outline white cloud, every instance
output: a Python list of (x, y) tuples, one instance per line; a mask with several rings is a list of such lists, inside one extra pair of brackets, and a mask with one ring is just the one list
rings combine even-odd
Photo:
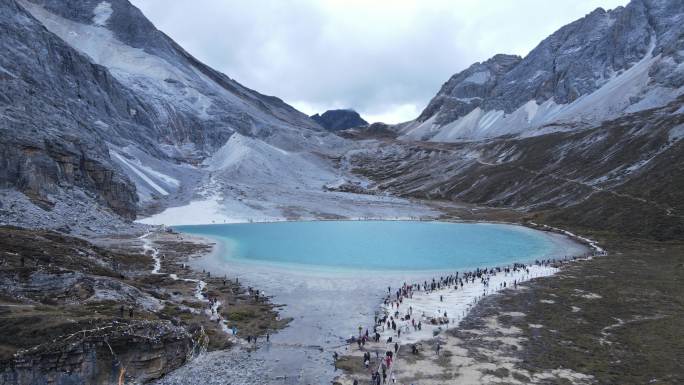
[(166, 0), (132, 0), (157, 27), (168, 34), (196, 57), (249, 87), (281, 98), (308, 113), (319, 112), (331, 108), (354, 108), (370, 121), (378, 119), (393, 123), (414, 118), (449, 77), (476, 61), (482, 61), (498, 53), (525, 54), (553, 31), (601, 6), (607, 9), (626, 4), (626, 0), (570, 0), (550, 2), (546, 0), (491, 0), (486, 3), (478, 0), (438, 0), (424, 1), (378, 0), (372, 1), (350, 0), (295, 0), (225, 1), (203, 0), (170, 2)]

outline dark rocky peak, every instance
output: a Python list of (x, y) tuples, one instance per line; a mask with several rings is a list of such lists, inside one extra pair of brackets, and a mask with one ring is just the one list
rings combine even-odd
[(335, 110), (328, 110), (321, 115), (317, 114), (310, 117), (327, 130), (334, 131), (344, 130), (351, 128), (367, 126), (368, 124), (357, 112), (351, 109), (339, 109)]

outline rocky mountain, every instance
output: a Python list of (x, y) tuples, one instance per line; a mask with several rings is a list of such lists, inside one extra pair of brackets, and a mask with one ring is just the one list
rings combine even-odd
[[(0, 3), (0, 31), (3, 54), (0, 58), (0, 113), (2, 117), (0, 144), (0, 178), (3, 221), (20, 225), (79, 228), (84, 218), (93, 224), (92, 229), (125, 227), (123, 220), (132, 220), (143, 210), (158, 210), (188, 201), (204, 191), (201, 187), (233, 177), (215, 169), (210, 171), (202, 163), (225, 145), (234, 134), (255, 140), (244, 142), (249, 146), (265, 145), (275, 153), (304, 154), (307, 172), (313, 175), (330, 172), (333, 167), (327, 158), (331, 148), (342, 148), (344, 140), (322, 130), (316, 122), (278, 99), (249, 89), (198, 61), (155, 27), (128, 1), (7, 0)], [(61, 213), (45, 221), (55, 209)]]
[(356, 111), (349, 109), (339, 109), (335, 110), (328, 110), (321, 115), (317, 114), (311, 116), (311, 118), (327, 130), (334, 131), (344, 130), (351, 128), (368, 126), (368, 124)]
[(482, 63), (477, 63), (450, 78), (417, 119), (396, 128), (406, 140), (426, 140), (448, 142), (491, 138), (509, 134), (525, 136), (538, 135), (550, 132), (582, 129), (623, 115), (666, 105), (684, 92), (684, 3), (677, 0), (634, 0), (626, 6), (607, 11), (599, 8), (582, 18), (561, 28), (543, 41), (524, 58), (508, 55), (497, 55)]

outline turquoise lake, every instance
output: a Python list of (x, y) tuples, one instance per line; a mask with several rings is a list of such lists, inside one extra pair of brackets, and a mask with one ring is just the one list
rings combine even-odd
[(502, 265), (514, 262), (527, 262), (552, 255), (558, 256), (564, 253), (548, 234), (523, 227), (503, 224), (402, 221), (314, 221), (310, 222), (289, 222), (177, 226), (173, 228), (181, 232), (212, 238), (220, 242), (222, 260), (296, 267), (338, 268), (357, 270), (393, 270), (410, 271), (449, 270)]

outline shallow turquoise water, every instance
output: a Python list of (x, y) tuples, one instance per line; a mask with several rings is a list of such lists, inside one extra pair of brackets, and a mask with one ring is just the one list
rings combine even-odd
[(318, 222), (293, 222), (176, 226), (175, 229), (182, 232), (214, 238), (222, 243), (222, 258), (235, 261), (265, 263), (276, 265), (303, 265), (328, 268), (403, 270), (440, 270), (492, 266), (529, 261), (549, 255), (554, 249), (554, 242), (543, 233), (523, 227), (497, 224), (400, 221), (322, 221)]

